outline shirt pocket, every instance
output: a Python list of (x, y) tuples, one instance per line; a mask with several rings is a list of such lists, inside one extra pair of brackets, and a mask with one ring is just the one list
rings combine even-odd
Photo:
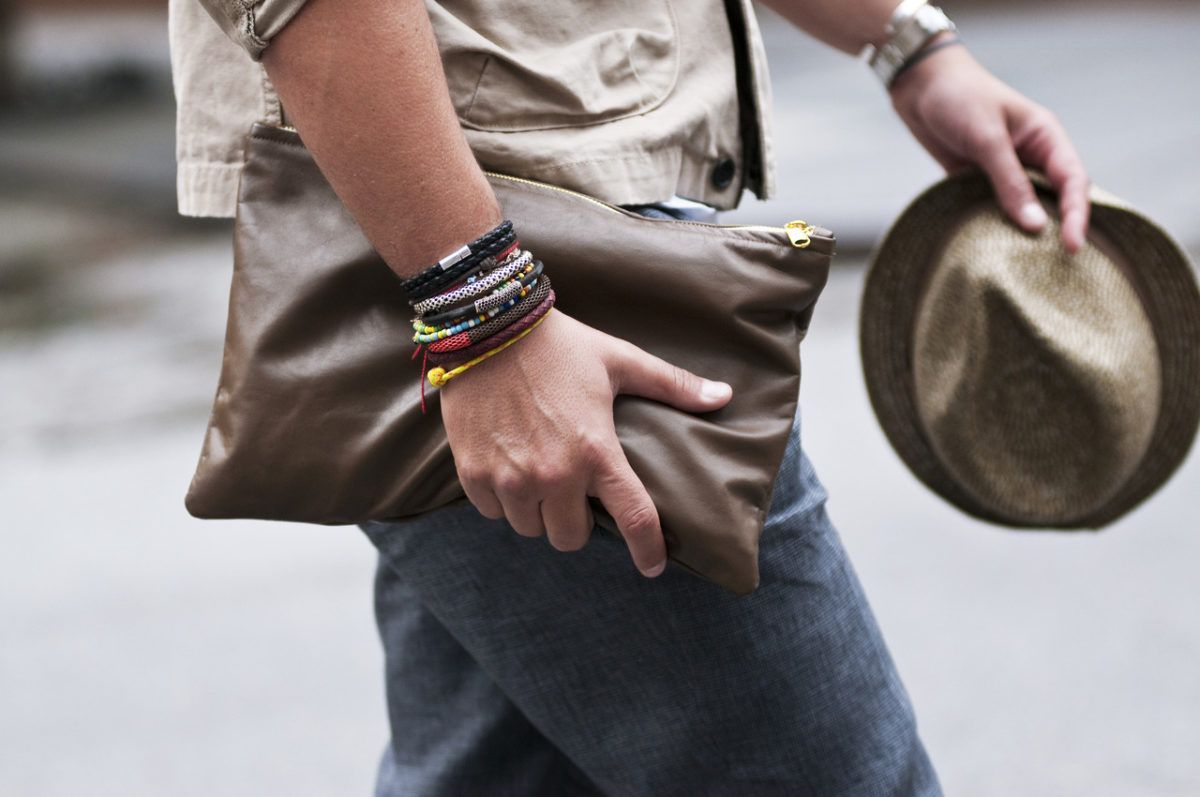
[(559, 2), (476, 0), (445, 0), (439, 3), (427, 2), (454, 107), (463, 126), (485, 131), (514, 132), (601, 123), (645, 112), (662, 103), (675, 87), (679, 66), (679, 46), (675, 16), (670, 0), (639, 0)]

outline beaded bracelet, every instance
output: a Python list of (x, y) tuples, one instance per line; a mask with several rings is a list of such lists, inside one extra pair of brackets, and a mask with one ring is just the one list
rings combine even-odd
[(515, 257), (510, 257), (500, 262), (496, 268), (489, 271), (485, 274), (465, 283), (461, 286), (416, 302), (413, 306), (414, 311), (420, 315), (455, 305), (464, 300), (484, 293), (510, 277), (530, 262), (532, 254), (527, 251), (514, 250)]
[(513, 308), (528, 295), (533, 285), (525, 288), (514, 297), (499, 307), (487, 312), (458, 323), (451, 327), (440, 328), (433, 332), (428, 333), (417, 331), (413, 337), (413, 342), (421, 344), (435, 342), (468, 331)]
[(502, 250), (513, 235), (513, 226), (511, 221), (505, 220), (474, 241), (461, 247), (409, 279), (404, 280), (402, 286), (409, 297), (420, 298), (436, 290), (436, 286), (446, 284), (445, 279), (453, 270), (457, 275), (465, 272), (464, 265), (469, 267), (472, 263)]
[(475, 357), (519, 334), (524, 329), (547, 312), (553, 305), (557, 294), (551, 289), (544, 298), (530, 311), (501, 331), (480, 342), (459, 350), (444, 352), (428, 352), (427, 362), (447, 368), (451, 368)]
[(548, 294), (551, 287), (548, 275), (543, 275), (524, 297), (518, 303), (485, 321), (470, 328), (439, 340), (429, 342), (428, 351), (434, 353), (458, 350), (483, 340), (500, 331), (534, 308)]
[(433, 332), (440, 326), (450, 326), (470, 316), (483, 314), (506, 302), (523, 288), (532, 285), (541, 274), (543, 269), (541, 261), (536, 261), (525, 266), (524, 270), (500, 286), (493, 292), (476, 300), (472, 303), (450, 308), (432, 315), (426, 315), (414, 320), (414, 328), (427, 333)]
[(548, 276), (544, 274), (529, 293), (528, 303), (510, 309), (503, 314), (493, 316), (481, 324), (469, 329), (464, 333), (472, 343), (481, 341), (491, 335), (495, 334), (519, 318), (521, 314), (537, 304), (553, 287)]
[(536, 319), (526, 328), (512, 338), (468, 361), (449, 370), (439, 366), (429, 370), (428, 375), (429, 383), (435, 387), (440, 388), (453, 378), (474, 366), (497, 354), (516, 343), (530, 333), (546, 319), (548, 313)]
[(480, 313), (485, 312), (501, 304), (510, 296), (516, 293), (522, 288), (533, 284), (541, 275), (543, 271), (543, 265), (540, 260), (529, 266), (524, 272), (492, 293), (477, 300), (474, 304), (475, 310)]
[(413, 339), (415, 343), (430, 343), (464, 333), (487, 322), (512, 309), (535, 289), (537, 282), (536, 276), (522, 283), (517, 291), (495, 307), (477, 313), (469, 306), (467, 311), (444, 323), (434, 324), (427, 324), (423, 318), (413, 319), (413, 328), (415, 332)]
[[(402, 284), (414, 312), (414, 359), (425, 349), (421, 365), (421, 408), (424, 413), (426, 376), (429, 384), (439, 388), (452, 378), (514, 344), (543, 322), (554, 305), (555, 295), (541, 261), (535, 260), (530, 252), (521, 250), (510, 221), (506, 220), (471, 243), (464, 245)], [(437, 366), (425, 373), (432, 359)]]

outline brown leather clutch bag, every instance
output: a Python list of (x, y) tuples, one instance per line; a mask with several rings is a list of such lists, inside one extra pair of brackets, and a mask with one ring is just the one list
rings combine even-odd
[[(292, 130), (256, 125), (248, 140), (235, 229), (235, 255), (223, 365), (200, 461), (185, 501), (189, 512), (201, 518), (253, 518), (336, 524), (403, 518), (464, 499), (440, 416), (437, 392), (429, 392), (427, 413), (420, 410), (419, 364), (411, 361), (411, 312), (399, 280), (374, 251)], [(552, 274), (559, 310), (692, 371), (731, 383), (733, 400), (719, 411), (696, 416), (641, 397), (619, 396), (614, 405), (616, 428), (625, 452), (658, 508), (672, 562), (742, 595), (758, 585), (758, 541), (797, 406), (800, 375), (799, 345), (828, 272), (834, 244), (832, 234), (797, 221), (784, 228), (649, 219), (583, 194), (528, 180), (493, 174), (488, 179), (523, 242)], [(598, 524), (616, 534), (611, 519), (597, 511)]]

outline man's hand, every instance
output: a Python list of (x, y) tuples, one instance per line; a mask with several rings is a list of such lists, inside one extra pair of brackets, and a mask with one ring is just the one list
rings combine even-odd
[(442, 415), (460, 479), (469, 499), (483, 515), (493, 518), (505, 517), (518, 533), (532, 538), (546, 534), (554, 548), (571, 552), (586, 545), (594, 522), (586, 496), (596, 496), (615, 520), (639, 570), (648, 577), (658, 576), (666, 565), (666, 552), (658, 514), (643, 484), (634, 473), (617, 439), (612, 401), (619, 392), (657, 400), (689, 412), (708, 412), (724, 406), (732, 395), (728, 384), (706, 380), (554, 310), (534, 332), (505, 352), (475, 366), (446, 384), (441, 393)]
[(951, 46), (932, 54), (898, 79), (891, 89), (893, 106), (918, 140), (949, 173), (978, 164), (987, 173), (1007, 214), (1022, 228), (1034, 233), (1045, 226), (1047, 219), (1022, 165), (1043, 170), (1059, 193), (1062, 240), (1069, 252), (1077, 252), (1083, 243), (1089, 217), (1089, 179), (1065, 131), (1052, 113), (1021, 95), (989, 73), (962, 46)]

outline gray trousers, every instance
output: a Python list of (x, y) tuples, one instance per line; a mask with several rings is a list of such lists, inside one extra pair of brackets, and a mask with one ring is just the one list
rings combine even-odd
[(830, 795), (938, 795), (941, 791), (917, 733), (910, 704), (825, 507), (826, 495), (800, 445), (798, 420), (778, 478), (761, 542), (761, 587), (741, 599), (672, 566), (654, 581), (638, 575), (620, 538), (598, 529), (580, 552), (559, 553), (543, 538), (522, 538), (503, 520), (484, 519), (471, 505), (453, 506), (408, 522), (366, 524), (363, 528), (380, 553), (376, 592), (378, 625), (386, 654), (386, 680), (392, 740), (383, 757), (377, 784), (378, 797), (441, 795)]

